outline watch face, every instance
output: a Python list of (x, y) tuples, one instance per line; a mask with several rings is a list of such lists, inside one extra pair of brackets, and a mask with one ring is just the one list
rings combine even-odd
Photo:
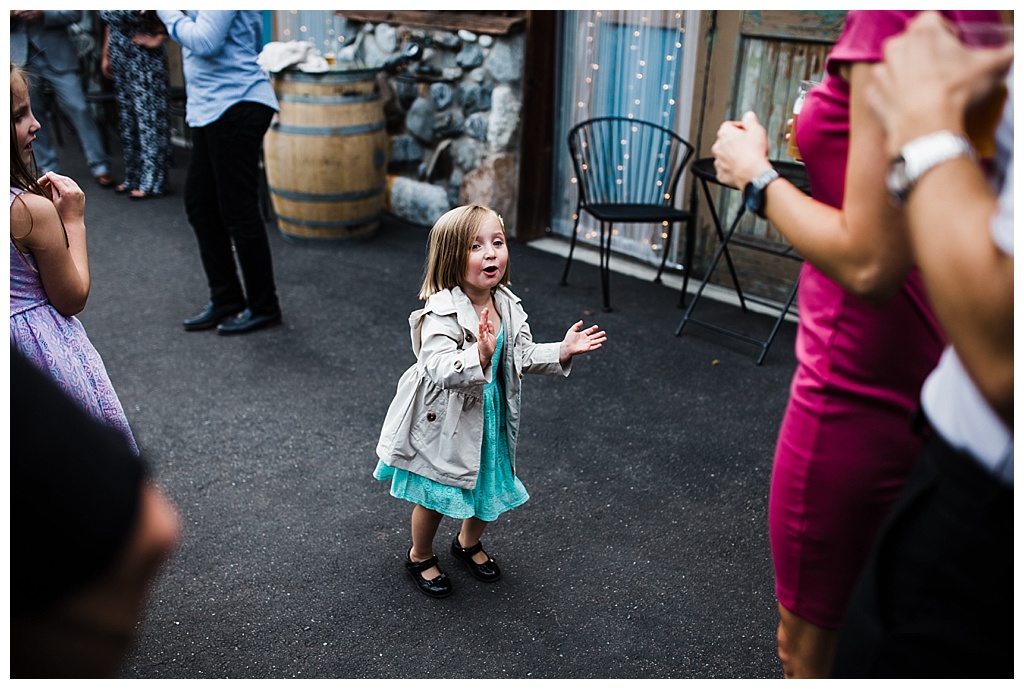
[(900, 156), (893, 161), (887, 174), (886, 181), (887, 187), (892, 197), (898, 201), (902, 201), (905, 197), (907, 193), (910, 181), (907, 177), (905, 160)]
[(745, 207), (762, 218), (765, 218), (766, 190), (767, 186), (780, 177), (778, 172), (773, 166), (752, 180), (744, 187), (743, 194)]
[(743, 198), (745, 207), (751, 212), (756, 214), (760, 214), (761, 206), (761, 202), (762, 194), (752, 181), (744, 187)]

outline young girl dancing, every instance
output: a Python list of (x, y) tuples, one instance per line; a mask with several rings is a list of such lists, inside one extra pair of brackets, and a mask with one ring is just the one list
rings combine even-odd
[(431, 230), (424, 280), (419, 295), (427, 304), (409, 316), (413, 349), (418, 361), (403, 374), (385, 419), (377, 448), (378, 462), (373, 477), (392, 481), (390, 495), (415, 503), (411, 521), (412, 546), (404, 567), (423, 594), (439, 598), (452, 594), (452, 584), (433, 551), (433, 539), (444, 515), (463, 521), (449, 548), (454, 558), (465, 564), (474, 578), (490, 583), (502, 577), (497, 563), (485, 553), (479, 539), (488, 523), (530, 498), (515, 472), (515, 453), (520, 411), (520, 379), (525, 372), (568, 376), (574, 356), (601, 348), (607, 337), (596, 325), (582, 330), (583, 320), (572, 325), (560, 343), (534, 343), (520, 299), (509, 290), (509, 259), (502, 218), (494, 210), (471, 204), (444, 213)]
[(34, 174), (32, 144), (41, 126), (32, 113), (25, 74), (12, 63), (11, 71), (10, 300), (11, 344), (44, 372), (48, 372), (65, 392), (77, 400), (95, 417), (121, 431), (132, 450), (139, 453), (119, 400), (110, 381), (100, 356), (89, 340), (82, 323), (73, 315), (84, 309), (90, 290), (90, 280), (84, 218), (85, 197), (79, 186), (70, 178), (51, 172), (37, 179)]

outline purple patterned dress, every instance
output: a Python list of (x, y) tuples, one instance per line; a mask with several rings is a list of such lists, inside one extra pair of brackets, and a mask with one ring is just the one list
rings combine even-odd
[[(138, 449), (122, 407), (99, 354), (89, 339), (81, 322), (76, 317), (64, 317), (50, 304), (32, 255), (21, 253), (11, 240), (10, 245), (10, 299), (11, 345), (22, 353), (35, 365), (54, 379), (62, 390), (80, 403), (95, 417), (120, 431), (136, 454)], [(11, 187), (11, 204), (21, 191)]]

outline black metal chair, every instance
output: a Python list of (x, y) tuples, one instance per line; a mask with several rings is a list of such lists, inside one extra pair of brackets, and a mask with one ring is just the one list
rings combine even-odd
[(577, 178), (577, 207), (570, 247), (560, 284), (566, 285), (583, 210), (600, 222), (599, 250), (604, 309), (610, 312), (609, 283), (609, 268), (612, 228), (617, 223), (660, 223), (667, 228), (663, 236), (661, 265), (653, 282), (661, 282), (675, 223), (686, 223), (683, 294), (689, 280), (693, 256), (695, 228), (693, 212), (674, 207), (675, 192), (685, 167), (694, 153), (694, 147), (674, 132), (656, 124), (624, 117), (601, 117), (585, 121), (573, 127), (568, 136), (568, 143)]

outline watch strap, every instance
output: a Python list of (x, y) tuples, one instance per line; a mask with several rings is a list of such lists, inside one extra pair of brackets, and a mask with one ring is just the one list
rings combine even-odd
[(766, 218), (765, 211), (765, 190), (768, 185), (780, 177), (780, 174), (773, 166), (763, 172), (753, 179), (748, 183), (749, 191), (746, 201), (748, 208), (762, 218)]
[[(977, 160), (977, 154), (973, 145), (966, 136), (949, 131), (938, 131), (912, 140), (903, 146), (898, 157), (893, 161), (889, 182), (889, 190), (898, 205), (903, 204), (921, 177), (933, 168), (943, 163), (964, 156)], [(893, 174), (898, 167), (903, 167), (899, 174)]]

